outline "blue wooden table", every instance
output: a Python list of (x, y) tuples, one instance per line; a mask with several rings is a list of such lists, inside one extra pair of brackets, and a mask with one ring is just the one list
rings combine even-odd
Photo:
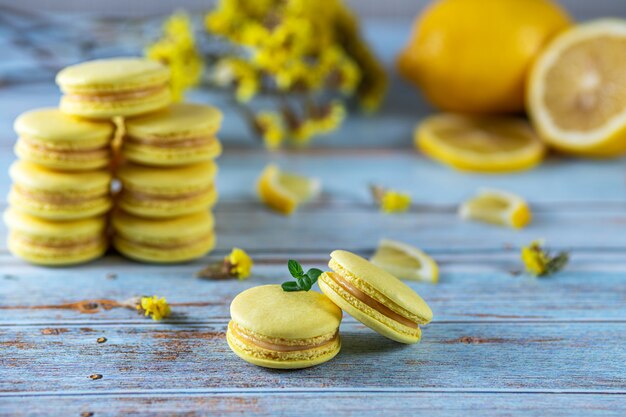
[[(377, 117), (352, 117), (341, 131), (317, 142), (311, 150), (268, 153), (255, 143), (236, 114), (227, 110), (218, 186), (221, 197), (216, 209), (218, 244), (216, 251), (195, 263), (172, 266), (155, 266), (133, 263), (113, 253), (96, 262), (75, 268), (45, 269), (28, 265), (8, 254), (4, 237), (0, 244), (0, 415), (224, 415), (439, 415), (626, 416), (626, 194), (624, 160), (594, 161), (552, 157), (536, 170), (515, 175), (487, 176), (457, 173), (431, 162), (412, 150), (412, 126), (429, 111), (413, 91), (394, 77), (388, 102)], [(341, 327), (344, 342), (341, 354), (325, 365), (298, 371), (267, 370), (244, 363), (229, 351), (224, 336), (230, 302), (237, 293), (252, 286), (280, 282), (287, 278), (286, 260), (293, 257), (309, 267), (325, 267), (330, 250), (341, 248), (369, 256), (381, 237), (404, 241), (429, 251), (442, 267), (439, 285), (409, 283), (433, 308), (435, 320), (424, 328), (422, 343), (412, 346), (399, 345), (372, 332), (348, 316)], [(56, 69), (69, 62), (117, 53), (136, 54), (154, 22), (142, 22), (141, 30), (123, 23), (82, 20), (71, 25), (62, 17), (13, 16), (0, 11), (0, 168), (0, 195), (6, 196), (10, 184), (6, 171), (13, 158), (11, 122), (17, 114), (33, 107), (57, 104), (58, 92), (51, 80)], [(254, 183), (262, 168), (269, 162), (322, 179), (323, 196), (288, 219), (271, 213), (255, 198)], [(480, 186), (503, 188), (524, 195), (533, 206), (533, 224), (520, 232), (458, 220), (455, 207)], [(551, 278), (537, 279), (520, 274), (519, 248), (541, 236), (555, 249), (572, 250), (572, 261), (565, 271)], [(246, 249), (256, 261), (253, 276), (247, 281), (202, 281), (193, 275), (207, 263), (222, 258), (234, 245)], [(107, 308), (106, 300), (123, 300), (143, 293), (166, 296), (175, 313), (171, 320), (157, 324), (123, 308)], [(373, 207), (367, 185), (372, 182), (411, 192), (415, 204), (408, 214), (384, 216)], [(389, 66), (408, 33), (409, 24), (367, 22), (368, 36)], [(195, 91), (189, 99), (225, 106), (225, 98)], [(63, 43), (77, 34), (88, 47)]]

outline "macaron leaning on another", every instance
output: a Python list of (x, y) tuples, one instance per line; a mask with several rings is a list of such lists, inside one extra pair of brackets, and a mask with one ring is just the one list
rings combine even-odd
[(72, 171), (92, 170), (108, 166), (111, 161), (111, 143), (114, 133), (114, 125), (109, 122), (97, 122), (80, 119), (67, 115), (54, 108), (45, 108), (29, 111), (22, 114), (15, 120), (14, 128), (19, 137), (15, 147), (15, 152), (19, 158), (42, 165), (49, 168)]
[(83, 263), (102, 256), (107, 249), (106, 226), (106, 218), (102, 216), (78, 220), (64, 221), (52, 221), (34, 217), (11, 208), (4, 213), (5, 223), (9, 229), (8, 242), (8, 248), (16, 256), (34, 264), (49, 266), (59, 266)]
[(189, 103), (179, 103), (159, 112), (142, 117), (127, 120), (125, 127), (126, 131), (122, 147), (122, 153), (125, 158), (136, 163), (154, 166), (174, 166), (210, 160), (219, 156), (222, 150), (220, 142), (215, 136), (220, 127), (222, 119), (222, 113), (217, 109), (213, 107)]
[(167, 107), (171, 101), (171, 93), (168, 85), (170, 73), (167, 67), (158, 62), (138, 57), (121, 57), (117, 58), (102, 59), (85, 62), (67, 67), (57, 74), (56, 82), (64, 94), (60, 103), (61, 110), (67, 114), (96, 119), (110, 119), (117, 116), (129, 117), (149, 113)]
[(192, 260), (203, 256), (213, 249), (215, 242), (215, 237), (213, 229), (214, 221), (212, 214), (207, 211), (202, 211), (188, 215), (170, 218), (154, 219), (142, 218), (117, 209), (112, 216), (112, 224), (114, 232), (113, 245), (121, 253), (129, 258), (139, 261), (154, 263), (178, 263)]
[(118, 206), (129, 213), (144, 217), (157, 218), (179, 216), (209, 209), (217, 201), (217, 194), (214, 184), (215, 177), (217, 172), (217, 165), (212, 161), (208, 161), (180, 167), (149, 167), (130, 163), (126, 163), (118, 170), (117, 175), (122, 184), (122, 189), (118, 199)]
[(418, 325), (428, 324), (432, 319), (432, 310), (418, 294), (405, 284), (394, 276), (363, 258), (348, 251), (336, 250), (331, 253), (331, 259), (329, 266), (333, 272), (325, 272), (319, 277), (318, 282), (320, 289), (338, 306), (359, 321), (387, 338), (403, 343), (417, 343), (421, 337), (421, 331)]
[(226, 334), (227, 341), (234, 353), (247, 362), (263, 367), (282, 369), (296, 369), (314, 366), (330, 360), (340, 351), (341, 342), (338, 330), (342, 317), (342, 311), (324, 295), (314, 291), (285, 292), (280, 285), (265, 285), (248, 289), (235, 297), (230, 306), (231, 317)]
[(27, 161), (16, 161), (9, 170), (13, 183), (9, 197), (9, 203), (14, 207), (28, 214), (46, 219), (59, 220), (66, 220), (86, 218), (106, 213), (112, 207), (112, 200), (110, 194), (110, 187), (112, 176), (108, 170), (98, 170), (86, 171), (78, 173), (52, 170)]

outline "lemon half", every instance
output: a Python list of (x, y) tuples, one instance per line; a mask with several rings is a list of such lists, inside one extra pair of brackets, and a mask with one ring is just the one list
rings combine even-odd
[(371, 262), (395, 276), (403, 279), (436, 283), (438, 280), (438, 265), (433, 259), (421, 250), (407, 244), (387, 239), (382, 239), (375, 253), (370, 259)]
[(563, 33), (547, 46), (533, 66), (528, 79), (527, 109), (532, 121), (540, 136), (556, 148), (571, 153), (589, 156), (616, 156), (626, 151), (626, 20), (611, 19), (592, 22), (578, 26)]
[(532, 214), (529, 206), (523, 198), (512, 193), (504, 191), (492, 189), (480, 189), (476, 196), (464, 202), (459, 209), (459, 215), (462, 219), (471, 220), (476, 220), (499, 225), (508, 226), (519, 229), (524, 227), (529, 224), (532, 218)]
[(452, 114), (440, 114), (426, 118), (417, 128), (415, 134), (415, 144), (426, 155), (440, 162), (455, 168), (463, 170), (487, 173), (499, 173), (510, 172), (528, 169), (536, 165), (542, 160), (545, 153), (545, 146), (533, 131), (529, 124), (520, 119), (509, 117), (475, 117)]
[(260, 176), (257, 185), (257, 191), (260, 198), (267, 206), (278, 212), (289, 215), (294, 212), (300, 204), (310, 200), (318, 195), (321, 189), (321, 184), (319, 180), (287, 172), (282, 172), (279, 167), (273, 164), (269, 164), (263, 171)]

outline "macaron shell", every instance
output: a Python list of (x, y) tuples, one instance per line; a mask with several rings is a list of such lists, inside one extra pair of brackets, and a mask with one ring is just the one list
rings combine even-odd
[(222, 145), (216, 137), (205, 145), (186, 148), (172, 148), (152, 146), (144, 144), (124, 143), (122, 147), (122, 153), (124, 157), (130, 161), (151, 166), (178, 166), (206, 161), (217, 158), (222, 152)]
[(109, 149), (104, 149), (93, 153), (57, 151), (36, 146), (28, 142), (19, 139), (14, 148), (15, 154), (21, 159), (38, 164), (48, 168), (53, 169), (72, 171), (82, 171), (99, 169), (108, 166), (111, 161), (111, 153)]
[(72, 221), (54, 222), (32, 216), (9, 207), (4, 213), (4, 219), (5, 223), (11, 230), (18, 231), (35, 239), (52, 239), (57, 241), (64, 240), (73, 241), (81, 238), (103, 235), (106, 229), (106, 219), (103, 217), (96, 217)]
[(280, 285), (265, 285), (251, 288), (242, 292), (233, 299), (230, 308), (231, 317), (235, 323), (253, 332), (272, 338), (297, 339), (306, 339), (316, 337), (336, 331), (342, 320), (342, 311), (324, 295), (314, 291), (284, 292)]
[(334, 358), (339, 352), (341, 348), (341, 338), (337, 336), (336, 348), (329, 352), (322, 354), (316, 354), (314, 349), (310, 353), (310, 358), (308, 359), (284, 361), (272, 360), (257, 357), (252, 354), (250, 354), (240, 348), (233, 339), (233, 335), (228, 329), (226, 335), (228, 344), (232, 351), (243, 360), (252, 364), (263, 367), (277, 369), (299, 369), (311, 367), (324, 363)]
[(160, 110), (168, 106), (171, 102), (171, 91), (167, 88), (157, 90), (152, 94), (139, 98), (111, 101), (97, 101), (81, 99), (67, 96), (62, 97), (60, 103), (60, 109), (64, 112), (70, 115), (77, 116), (89, 119), (111, 119), (115, 117), (131, 117), (146, 114)]
[(113, 243), (114, 247), (121, 253), (129, 258), (142, 262), (153, 263), (177, 263), (189, 261), (202, 257), (212, 250), (215, 245), (215, 238), (214, 233), (186, 245), (172, 248), (163, 248), (153, 247), (141, 242), (136, 242), (130, 241), (120, 236), (114, 236)]
[(10, 205), (21, 211), (33, 216), (40, 217), (44, 219), (57, 220), (71, 220), (88, 218), (108, 212), (112, 206), (112, 200), (108, 195), (82, 201), (63, 203), (47, 202), (41, 199), (33, 198), (33, 196), (24, 194), (14, 187), (9, 194), (8, 200)]
[(113, 58), (94, 60), (81, 63), (67, 67), (59, 72), (56, 77), (56, 82), (64, 92), (109, 92), (122, 91), (146, 88), (166, 83), (169, 79), (170, 74), (168, 68), (156, 61), (138, 57), (118, 57)]
[[(410, 329), (385, 316), (372, 308), (348, 295), (339, 293), (341, 290), (332, 285), (332, 281), (324, 273), (318, 278), (318, 285), (324, 294), (335, 304), (351, 316), (371, 329), (384, 336), (390, 339), (401, 343), (412, 344), (419, 342), (421, 337), (421, 331), (419, 328), (415, 329)], [(351, 298), (352, 304), (346, 299)]]
[(100, 170), (88, 171), (77, 174), (47, 169), (39, 165), (26, 161), (16, 161), (11, 166), (9, 170), (9, 174), (14, 183), (30, 189), (61, 192), (66, 191), (74, 192), (79, 191), (90, 193), (103, 193), (108, 191), (112, 180), (112, 174), (107, 170)]
[(217, 202), (218, 194), (214, 187), (207, 190), (191, 196), (178, 199), (152, 199), (148, 200), (144, 199), (137, 199), (126, 193), (122, 192), (117, 202), (118, 207), (131, 214), (144, 217), (153, 218), (168, 218), (178, 216), (182, 216), (209, 209)]
[(122, 166), (117, 172), (117, 176), (125, 187), (129, 187), (138, 191), (150, 193), (165, 193), (186, 192), (204, 188), (213, 184), (217, 171), (217, 164), (212, 161), (206, 161), (200, 163), (171, 168), (155, 167), (150, 167), (128, 163)]
[(153, 139), (192, 138), (211, 136), (218, 131), (222, 121), (222, 114), (217, 108), (198, 104), (188, 103), (177, 103), (160, 112), (128, 120), (126, 124), (127, 134), (133, 137)]
[[(342, 250), (335, 250), (330, 254), (331, 258), (329, 265), (332, 270), (343, 276), (351, 276), (364, 282), (366, 286), (374, 289), (393, 302), (410, 313), (415, 315), (421, 319), (423, 324), (432, 321), (432, 311), (423, 299), (412, 289), (394, 276), (363, 258), (350, 252)], [(360, 288), (369, 295), (372, 296), (365, 288)]]
[(112, 224), (115, 231), (125, 236), (131, 236), (134, 241), (150, 243), (156, 244), (179, 243), (183, 244), (198, 239), (203, 238), (213, 233), (214, 221), (213, 215), (207, 211), (198, 212), (190, 215), (164, 219), (152, 219), (142, 218), (125, 212), (121, 210), (116, 210), (112, 216)]
[(69, 249), (51, 248), (45, 245), (39, 245), (36, 243), (27, 242), (19, 238), (19, 235), (15, 233), (9, 233), (8, 242), (8, 249), (13, 255), (33, 264), (44, 266), (66, 266), (75, 265), (88, 262), (101, 257), (107, 251), (107, 244), (106, 239), (102, 237), (92, 245)]
[(110, 122), (98, 122), (76, 118), (64, 113), (56, 108), (42, 108), (23, 113), (14, 121), (14, 128), (17, 134), (38, 141), (50, 142), (50, 145), (70, 149), (98, 148), (109, 143), (114, 133), (114, 125)]

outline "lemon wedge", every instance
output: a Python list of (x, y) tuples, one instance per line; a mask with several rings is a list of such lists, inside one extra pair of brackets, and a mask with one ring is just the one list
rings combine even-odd
[(395, 276), (403, 279), (433, 283), (437, 283), (438, 279), (438, 265), (433, 259), (421, 250), (407, 244), (387, 239), (382, 239), (375, 253), (370, 259), (371, 262)]
[(512, 193), (491, 189), (480, 189), (476, 196), (463, 203), (459, 209), (459, 216), (463, 219), (476, 220), (499, 225), (509, 226), (517, 229), (525, 227), (531, 220), (532, 216), (529, 206), (524, 199)]
[(316, 179), (310, 178), (292, 173), (282, 172), (279, 167), (273, 164), (268, 164), (260, 175), (257, 185), (257, 191), (260, 198), (267, 206), (278, 212), (288, 215), (294, 212), (300, 204), (310, 200), (318, 195), (321, 189), (321, 183)]
[(563, 151), (588, 156), (616, 156), (626, 151), (626, 44), (626, 20), (605, 19), (576, 26), (555, 38), (538, 57), (528, 76), (527, 109), (530, 117), (540, 136), (550, 144)]
[(528, 123), (523, 120), (511, 117), (476, 117), (453, 114), (439, 114), (427, 118), (418, 126), (415, 132), (415, 144), (424, 154), (446, 165), (462, 170), (489, 173), (500, 173), (518, 171), (531, 168), (541, 162), (545, 153), (545, 146), (532, 129)]

